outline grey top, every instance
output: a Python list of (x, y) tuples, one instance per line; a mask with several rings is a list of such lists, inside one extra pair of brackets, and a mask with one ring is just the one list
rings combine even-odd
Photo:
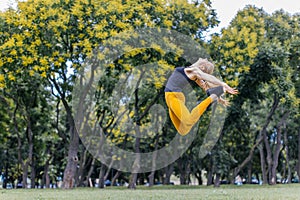
[(187, 76), (184, 71), (185, 68), (183, 67), (177, 67), (173, 72), (169, 78), (168, 80), (164, 91), (167, 92), (182, 92), (185, 87), (189, 84), (194, 83), (194, 81), (190, 80)]

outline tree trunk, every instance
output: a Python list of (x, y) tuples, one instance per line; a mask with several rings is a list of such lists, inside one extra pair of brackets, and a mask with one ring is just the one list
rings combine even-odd
[(35, 161), (34, 156), (32, 159), (32, 163), (30, 167), (31, 169), (30, 180), (31, 178), (31, 186), (30, 184), (31, 188), (33, 188), (35, 187), (35, 182), (36, 172), (35, 165)]
[(221, 174), (219, 173), (217, 173), (215, 179), (214, 183), (214, 187), (219, 187), (220, 185), (220, 180)]
[[(18, 123), (16, 117), (16, 115), (18, 107), (18, 103), (16, 103), (16, 108), (14, 110), (13, 114), (14, 130), (17, 136), (17, 144), (18, 160), (18, 164), (24, 168), (23, 164), (22, 155), (22, 142), (21, 137), (19, 132)], [(6, 172), (6, 180), (8, 175)], [(22, 181), (24, 179), (23, 175), (22, 177)], [(22, 186), (24, 189), (24, 186), (22, 182)]]
[(130, 189), (136, 189), (136, 185), (137, 179), (138, 174), (136, 173), (132, 173), (130, 179), (130, 181), (128, 187)]
[(106, 166), (103, 164), (102, 164), (100, 169), (99, 176), (99, 188), (104, 188), (105, 186), (105, 178), (104, 180)]
[(292, 176), (290, 163), (289, 154), (289, 150), (288, 135), (286, 126), (286, 122), (285, 121), (283, 125), (284, 131), (284, 142), (285, 146), (284, 150), (285, 148), (286, 160), (286, 165), (285, 169), (286, 167), (288, 168), (287, 179), (287, 183), (291, 183), (292, 181)]
[(23, 163), (23, 166), (23, 184), (23, 188), (28, 188), (27, 177), (28, 179), (28, 167), (32, 165), (33, 151), (33, 135), (31, 127), (31, 123), (30, 116), (27, 116), (27, 128), (26, 132), (29, 149), (28, 147), (28, 155), (26, 160), (21, 162)]
[[(34, 172), (35, 171), (33, 163), (33, 145), (34, 147), (33, 140), (33, 135), (31, 127), (31, 121), (28, 123), (30, 123), (28, 133), (28, 141), (29, 145), (28, 156), (28, 161), (27, 161), (29, 166), (31, 166), (33, 171), (33, 175), (35, 175)], [(34, 179), (35, 179), (35, 177), (31, 177)], [(28, 170), (28, 167), (27, 168)], [(26, 187), (27, 189), (27, 186)]]
[[(136, 189), (136, 186), (138, 174), (136, 173), (139, 169), (140, 165), (140, 139), (141, 138), (137, 137), (135, 143), (135, 148), (136, 158), (132, 168), (133, 171), (131, 177), (128, 187), (130, 189)], [(138, 136), (141, 134), (137, 134)], [(137, 129), (139, 129), (138, 126)]]
[(195, 172), (195, 177), (196, 177), (198, 181), (198, 185), (202, 185), (203, 183), (202, 177), (202, 173), (201, 170), (197, 170), (197, 172)]
[[(137, 178), (138, 176), (137, 172), (139, 171), (140, 167), (140, 138), (141, 134), (139, 124), (140, 126), (139, 121), (135, 127), (136, 137), (137, 135), (135, 142), (135, 150), (136, 156), (135, 161), (132, 167), (132, 173), (130, 181), (128, 187), (130, 189), (136, 189)], [(137, 116), (138, 110), (138, 105), (137, 107), (138, 98), (137, 96), (138, 90), (136, 90), (136, 99), (135, 112)]]
[[(66, 91), (60, 87), (59, 83), (56, 82), (56, 80), (51, 78), (50, 80), (52, 83), (54, 87), (59, 94), (60, 95), (54, 95), (62, 102), (66, 112), (67, 116), (67, 123), (68, 121), (70, 132), (69, 130), (70, 135), (68, 151), (67, 159), (67, 163), (64, 171), (63, 182), (63, 188), (66, 189), (70, 189), (74, 187), (75, 185), (75, 178), (77, 170), (78, 159), (78, 155), (77, 155), (79, 147), (79, 136), (76, 129), (75, 124), (74, 118), (72, 112), (72, 110), (69, 105), (67, 100)], [(80, 110), (79, 113), (83, 113)], [(92, 76), (90, 81), (91, 82), (92, 80)], [(93, 72), (92, 75), (93, 77)], [(84, 94), (83, 95), (85, 98)]]
[[(279, 102), (278, 101), (278, 100), (275, 95), (274, 97), (274, 101), (270, 111), (262, 128), (259, 133), (258, 138), (256, 142), (252, 147), (247, 157), (239, 166), (234, 169), (233, 180), (239, 173), (247, 164), (247, 163), (251, 161), (253, 157), (255, 149), (258, 147), (260, 155), (262, 175), (263, 179), (263, 183), (265, 184), (268, 182), (267, 175), (265, 158), (264, 151), (264, 147), (263, 143), (261, 143), (265, 138), (266, 134), (266, 130), (274, 114)], [(251, 176), (248, 175), (248, 182), (251, 182)]]
[(149, 179), (149, 187), (152, 187), (154, 184), (154, 179), (155, 171), (152, 171), (148, 177)]
[[(248, 155), (243, 162), (234, 169), (234, 171), (232, 179), (234, 181), (236, 176), (237, 176), (244, 167), (251, 161), (252, 161), (252, 160), (254, 153), (255, 149), (260, 145), (263, 139), (262, 135), (261, 137), (260, 135), (259, 137), (254, 145), (252, 146), (250, 151)], [(250, 176), (249, 178), (251, 178)]]
[(272, 185), (276, 184), (277, 180), (276, 171), (277, 173), (278, 162), (279, 156), (282, 146), (282, 126), (285, 122), (288, 116), (289, 116), (289, 112), (286, 112), (282, 117), (280, 121), (277, 125), (276, 131), (277, 129), (277, 135), (275, 151), (273, 155), (273, 161), (271, 171), (271, 183)]
[(49, 171), (49, 164), (47, 161), (44, 167), (44, 173), (42, 182), (41, 186), (43, 187), (44, 186), (47, 188), (49, 188), (50, 184)]
[(281, 128), (278, 128), (277, 133), (277, 140), (274, 154), (273, 155), (272, 163), (271, 167), (272, 166), (270, 175), (271, 177), (270, 183), (271, 185), (275, 185), (277, 182), (277, 175), (276, 175), (278, 164), (279, 154), (282, 146), (281, 144), (282, 136), (281, 132)]
[[(266, 121), (263, 127), (260, 131), (259, 135), (264, 138), (263, 139), (264, 143), (262, 143), (259, 147), (260, 157), (261, 163), (261, 167), (263, 180), (263, 184), (265, 184), (270, 183), (271, 179), (271, 175), (270, 171), (272, 167), (272, 161), (271, 150), (267, 135), (267, 128), (278, 106), (279, 102), (279, 100), (276, 94), (274, 94), (272, 107), (266, 119)], [(263, 144), (265, 145), (265, 148), (267, 153), (267, 157), (268, 171), (265, 170), (267, 170)], [(269, 174), (269, 179), (268, 177)]]
[(41, 185), (46, 187), (47, 188), (51, 187), (50, 186), (50, 182), (49, 169), (50, 162), (52, 158), (50, 154), (50, 148), (51, 147), (47, 146), (46, 153), (47, 156), (49, 156), (45, 163), (44, 168), (44, 173), (42, 179)]
[[(263, 184), (268, 184), (267, 170), (265, 158), (264, 151), (264, 145), (262, 144), (260, 145), (259, 145), (260, 161), (262, 174)], [(249, 177), (249, 178), (251, 182), (251, 177)]]
[(183, 185), (188, 185), (190, 182), (190, 171), (191, 171), (190, 167), (190, 163), (184, 158), (180, 158), (179, 160), (178, 158), (177, 166), (179, 170), (180, 176), (180, 184)]
[(76, 176), (77, 180), (78, 186), (83, 186), (84, 184), (85, 179), (86, 181), (86, 175), (85, 177), (86, 171), (85, 171), (87, 167), (88, 166), (89, 166), (92, 161), (92, 159), (89, 159), (88, 156), (88, 151), (87, 149), (83, 151), (82, 150), (81, 156), (79, 157), (81, 157), (78, 171), (78, 175)]
[(251, 183), (252, 175), (252, 163), (250, 162), (248, 166), (247, 174), (248, 178), (247, 183), (250, 184)]
[(270, 185), (271, 184), (272, 178), (272, 171), (271, 173), (272, 165), (272, 153), (270, 145), (268, 136), (267, 135), (267, 131), (264, 131), (263, 134), (264, 139), (264, 143), (266, 151), (266, 157), (267, 169), (268, 177), (267, 181)]
[(121, 171), (117, 171), (116, 173), (112, 178), (111, 184), (114, 185), (116, 184), (116, 180), (118, 179), (121, 174)]
[[(297, 173), (299, 180), (300, 178), (300, 125), (298, 128), (298, 160)], [(300, 185), (300, 180), (299, 183)]]
[(74, 187), (75, 185), (75, 177), (77, 168), (78, 158), (77, 156), (79, 143), (79, 137), (74, 126), (72, 126), (71, 129), (71, 133), (72, 137), (70, 138), (70, 142), (67, 160), (67, 164), (65, 169), (64, 171), (63, 184), (63, 188), (66, 189), (70, 189)]
[(23, 169), (22, 182), (22, 186), (25, 190), (27, 188), (27, 184), (28, 172), (28, 162), (26, 162), (22, 165), (23, 167), (22, 166)]
[(93, 157), (90, 168), (86, 177), (86, 179), (84, 185), (87, 186), (89, 185), (89, 180), (94, 170), (95, 164), (96, 159)]
[(165, 178), (163, 180), (163, 184), (165, 185), (169, 185), (170, 183), (170, 178), (173, 173), (174, 169), (174, 163), (171, 163), (169, 166), (165, 167)]
[(180, 158), (179, 160), (178, 158), (177, 165), (180, 175), (180, 185), (186, 185), (188, 181), (187, 178), (187, 164), (183, 159), (185, 158)]
[(32, 131), (30, 129), (30, 133), (31, 132), (29, 137), (30, 139), (29, 151), (30, 163), (29, 162), (31, 172), (30, 176), (31, 184), (31, 188), (34, 188), (35, 186), (36, 169), (36, 163), (34, 155), (34, 136)]
[(78, 159), (77, 155), (79, 146), (79, 136), (76, 129), (74, 120), (71, 109), (65, 99), (62, 99), (63, 104), (66, 110), (67, 115), (70, 128), (70, 138), (68, 154), (67, 159), (67, 164), (64, 171), (63, 184), (63, 188), (66, 189), (70, 189), (74, 187), (75, 185), (75, 177), (77, 169)]
[(158, 149), (159, 135), (158, 130), (156, 130), (157, 133), (155, 139), (156, 137), (155, 142), (155, 147), (152, 157), (152, 170), (149, 176), (148, 175), (149, 179), (149, 185), (150, 187), (154, 185), (154, 179), (156, 167), (157, 150)]
[(213, 162), (211, 154), (209, 157), (209, 166), (207, 172), (208, 170), (207, 175), (207, 186), (209, 186), (213, 184)]
[[(13, 115), (14, 130), (17, 136), (17, 144), (18, 160), (18, 164), (22, 167), (23, 171), (22, 180), (22, 187), (25, 188), (26, 188), (27, 184), (27, 174), (25, 166), (25, 164), (22, 159), (22, 140), (19, 131), (18, 123), (17, 118), (17, 111), (19, 107), (19, 106), (18, 102), (14, 102), (16, 103), (16, 106), (14, 110)], [(26, 174), (23, 173), (26, 172)], [(6, 176), (8, 176), (7, 173)], [(25, 169), (26, 171), (23, 170)], [(7, 177), (6, 178), (7, 180)]]

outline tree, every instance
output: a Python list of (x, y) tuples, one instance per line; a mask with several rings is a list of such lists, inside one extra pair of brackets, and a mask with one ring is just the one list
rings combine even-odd
[[(28, 76), (39, 76), (46, 79), (50, 84), (54, 95), (63, 105), (66, 111), (69, 130), (69, 142), (67, 162), (64, 174), (64, 188), (73, 188), (75, 177), (77, 164), (80, 157), (78, 159), (79, 143), (79, 137), (76, 131), (74, 121), (74, 114), (71, 109), (71, 94), (75, 76), (78, 70), (82, 69), (82, 64), (88, 56), (92, 54), (92, 50), (96, 48), (108, 38), (116, 35), (122, 31), (140, 27), (152, 27), (157, 26), (170, 28), (174, 28), (194, 36), (200, 32), (214, 26), (216, 23), (214, 10), (210, 8), (210, 0), (200, 3), (196, 1), (190, 4), (187, 1), (173, 2), (167, 4), (163, 1), (92, 1), (83, 0), (77, 1), (70, 0), (68, 1), (29, 0), (25, 2), (19, 2), (17, 10), (10, 10), (4, 13), (2, 17), (8, 30), (1, 46), (1, 88), (6, 87), (7, 81), (17, 79), (18, 75), (25, 74)], [(178, 10), (185, 7), (189, 7), (183, 12)], [(176, 20), (171, 20), (176, 12)], [(194, 25), (196, 20), (198, 25)]]
[[(240, 94), (233, 100), (232, 104), (228, 110), (229, 113), (226, 119), (222, 133), (222, 140), (227, 150), (230, 154), (235, 154), (233, 157), (238, 161), (234, 166), (238, 163), (243, 163), (242, 161), (246, 158), (244, 152), (250, 151), (255, 139), (255, 133), (252, 133), (249, 126), (249, 119), (247, 116), (247, 111), (242, 106), (250, 94), (254, 96), (255, 88), (252, 83), (247, 83), (244, 89), (241, 85), (243, 80), (251, 70), (251, 66), (254, 62), (254, 60), (257, 55), (260, 44), (263, 40), (264, 32), (264, 17), (266, 14), (263, 10), (249, 5), (237, 13), (235, 17), (227, 28), (222, 29), (221, 35), (213, 35), (210, 45), (210, 53), (218, 68), (222, 77), (229, 85), (239, 87)], [(232, 181), (239, 172), (238, 169), (231, 179)], [(235, 151), (235, 149), (239, 149), (239, 151)]]
[[(255, 148), (259, 147), (261, 162), (261, 169), (264, 183), (276, 184), (276, 171), (282, 148), (281, 143), (282, 138), (281, 136), (282, 126), (288, 118), (289, 112), (293, 107), (298, 105), (298, 100), (296, 100), (295, 85), (293, 80), (295, 72), (295, 65), (293, 57), (290, 53), (295, 51), (291, 44), (298, 40), (295, 36), (296, 27), (297, 27), (295, 18), (282, 11), (277, 12), (272, 15), (268, 15), (262, 10), (249, 6), (239, 12), (228, 28), (223, 30), (222, 35), (213, 37), (213, 46), (216, 51), (212, 54), (219, 63), (227, 67), (223, 67), (223, 72), (227, 71), (229, 76), (229, 82), (238, 86), (240, 93), (239, 97), (234, 99), (228, 115), (223, 133), (227, 135), (234, 135), (234, 137), (222, 137), (231, 152), (235, 154), (234, 158), (239, 158), (239, 164), (235, 168), (234, 177), (254, 159)], [(233, 147), (238, 148), (243, 155), (238, 155), (238, 152), (234, 151)], [(237, 23), (243, 19), (247, 20), (251, 23)], [(273, 103), (269, 112), (264, 108)], [(267, 166), (264, 165), (265, 161), (265, 152), (267, 155)], [(249, 152), (248, 156), (243, 152)], [(222, 40), (224, 43), (217, 43)], [(249, 35), (244, 38), (243, 35)], [(235, 38), (233, 41), (229, 38)], [(244, 14), (250, 13), (249, 16)], [(233, 72), (233, 76), (229, 75)], [(237, 66), (240, 68), (233, 68)]]

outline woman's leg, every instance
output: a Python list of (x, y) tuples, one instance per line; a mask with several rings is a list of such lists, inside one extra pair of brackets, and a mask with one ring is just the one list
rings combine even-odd
[(166, 101), (169, 108), (169, 114), (172, 121), (174, 125), (177, 130), (181, 135), (185, 135), (189, 133), (194, 124), (198, 121), (200, 117), (211, 103), (214, 100), (210, 97), (208, 97), (194, 108), (191, 112), (188, 110), (185, 104), (185, 98), (183, 93), (179, 92), (166, 92), (165, 95)]

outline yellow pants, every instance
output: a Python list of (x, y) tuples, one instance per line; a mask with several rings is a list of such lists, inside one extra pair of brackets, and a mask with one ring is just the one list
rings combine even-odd
[(183, 93), (181, 92), (165, 92), (165, 97), (167, 105), (169, 108), (169, 113), (171, 120), (179, 134), (183, 136), (189, 133), (191, 129), (212, 102), (214, 100), (210, 97), (208, 97), (194, 108), (193, 108), (191, 112), (188, 109), (185, 104), (185, 97)]

